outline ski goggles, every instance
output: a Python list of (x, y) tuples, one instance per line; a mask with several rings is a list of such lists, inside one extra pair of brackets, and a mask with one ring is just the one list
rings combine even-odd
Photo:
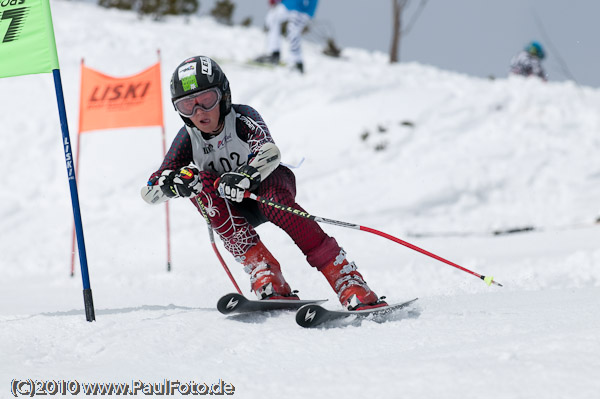
[(216, 88), (212, 88), (175, 100), (174, 105), (179, 114), (185, 117), (192, 117), (198, 107), (199, 108), (206, 112), (210, 111), (218, 105), (222, 97), (220, 91)]

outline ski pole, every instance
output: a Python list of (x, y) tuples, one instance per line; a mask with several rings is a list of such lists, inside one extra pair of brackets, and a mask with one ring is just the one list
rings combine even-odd
[(240, 289), (218, 249), (215, 242), (214, 235), (211, 222), (207, 215), (206, 210), (203, 203), (196, 196), (195, 201), (199, 206), (201, 210), (202, 215), (203, 215), (207, 223), (211, 245), (216, 255), (229, 278), (240, 295), (243, 295)]
[(208, 225), (209, 233), (211, 244), (216, 255), (228, 276), (239, 294), (243, 295), (242, 292), (236, 282), (225, 262), (217, 248), (214, 238), (214, 234), (211, 225)]
[(383, 232), (367, 227), (355, 224), (319, 217), (308, 213), (268, 199), (263, 198), (247, 191), (246, 190), (243, 197), (252, 199), (261, 203), (287, 212), (300, 217), (316, 221), (316, 222), (325, 223), (342, 227), (350, 228), (367, 232), (383, 237), (421, 253), (475, 276), (484, 281), (488, 286), (494, 284), (502, 287), (502, 284), (495, 281), (492, 276), (487, 276), (481, 275), (432, 253), (405, 241)]

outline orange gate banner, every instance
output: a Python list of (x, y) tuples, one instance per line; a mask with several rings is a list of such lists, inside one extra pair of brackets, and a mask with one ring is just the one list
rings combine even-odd
[(160, 62), (137, 74), (129, 77), (119, 78), (109, 76), (87, 67), (81, 62), (81, 83), (79, 133), (95, 130), (131, 127), (154, 126), (163, 126), (163, 119), (161, 83)]

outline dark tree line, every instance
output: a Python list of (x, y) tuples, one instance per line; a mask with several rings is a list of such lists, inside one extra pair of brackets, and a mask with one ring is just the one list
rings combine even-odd
[(196, 13), (200, 6), (199, 0), (98, 0), (99, 5), (106, 8), (115, 8), (125, 10), (132, 10), (138, 12), (141, 16), (146, 15), (150, 15), (154, 17), (154, 19), (159, 19), (167, 15), (190, 15)]
[[(136, 11), (140, 16), (151, 15), (156, 21), (167, 15), (179, 15), (188, 16), (197, 13), (200, 7), (200, 0), (98, 0), (99, 5), (106, 8), (113, 8)], [(427, 0), (419, 0), (417, 9), (414, 13), (411, 21), (405, 25), (402, 18), (404, 13), (411, 3), (411, 0), (392, 0), (392, 33), (390, 49), (390, 63), (396, 63), (400, 61), (400, 44), (403, 37), (406, 36), (425, 7)], [(218, 0), (210, 14), (221, 23), (232, 25), (232, 15), (235, 8), (235, 3), (230, 0)], [(335, 44), (331, 38), (328, 38), (327, 48), (324, 51), (325, 54), (338, 57), (341, 51)], [(251, 18), (242, 24), (247, 26), (251, 24)]]

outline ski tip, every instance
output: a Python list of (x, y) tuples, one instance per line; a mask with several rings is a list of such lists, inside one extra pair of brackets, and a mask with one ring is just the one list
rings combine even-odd
[(320, 324), (322, 315), (328, 312), (327, 310), (317, 304), (309, 304), (302, 306), (297, 312), (295, 318), (298, 325), (305, 328), (309, 328), (314, 327)]
[[(419, 298), (416, 298), (400, 303), (389, 304), (382, 307), (350, 311), (348, 310), (330, 310), (316, 304), (310, 304), (300, 307), (296, 314), (296, 320), (297, 324), (304, 328), (325, 327), (327, 323), (348, 318), (346, 317), (365, 318), (371, 316), (376, 316), (383, 315), (405, 308), (417, 300)], [(342, 326), (346, 324), (337, 324), (337, 326)]]
[(217, 304), (217, 310), (223, 314), (227, 314), (232, 313), (237, 310), (238, 306), (242, 304), (248, 300), (242, 295), (238, 293), (230, 293), (220, 298)]

